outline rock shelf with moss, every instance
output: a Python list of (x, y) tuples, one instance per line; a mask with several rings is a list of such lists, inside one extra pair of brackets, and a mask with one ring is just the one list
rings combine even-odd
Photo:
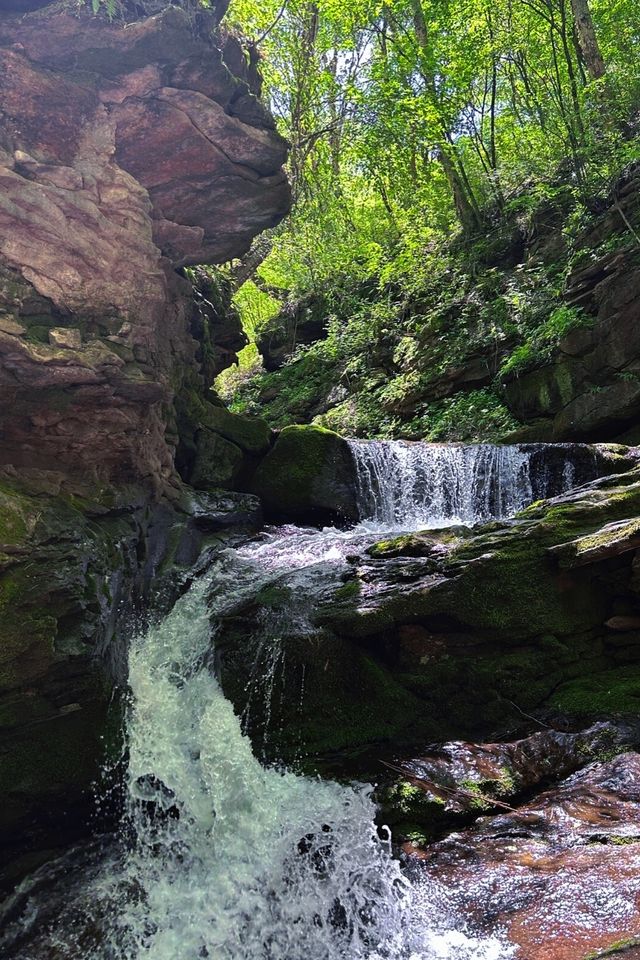
[[(463, 528), (407, 535), (375, 545), (352, 563), (352, 577), (318, 613), (318, 623), (378, 658), (393, 679), (421, 701), (426, 736), (430, 726), (444, 727), (453, 737), (493, 732), (505, 723), (522, 722), (524, 714), (596, 717), (637, 713), (640, 687), (640, 583), (635, 534), (640, 509), (640, 468), (626, 473), (599, 480), (566, 495), (530, 507), (509, 523), (488, 525), (473, 531)], [(576, 552), (576, 544), (583, 546), (579, 565), (568, 568), (562, 557)]]
[(126, 645), (134, 624), (143, 625), (146, 610), (165, 610), (177, 596), (189, 570), (207, 545), (214, 545), (226, 527), (251, 527), (260, 522), (259, 503), (251, 496), (235, 494), (198, 495), (186, 490), (174, 504), (154, 502), (141, 487), (86, 489), (84, 495), (30, 493), (23, 477), (19, 482), (0, 481), (0, 781), (3, 785), (0, 833), (3, 867), (0, 873), (0, 888), (20, 875), (22, 863), (33, 864), (84, 832), (92, 807), (92, 783), (100, 776), (106, 750), (120, 755), (118, 712), (113, 706), (113, 692), (126, 678)]

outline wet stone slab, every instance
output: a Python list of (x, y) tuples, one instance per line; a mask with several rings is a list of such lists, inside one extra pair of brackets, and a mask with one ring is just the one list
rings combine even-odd
[[(481, 935), (499, 934), (515, 946), (517, 960), (582, 960), (634, 940), (640, 929), (640, 754), (628, 752), (607, 761), (593, 763), (550, 790), (512, 812), (483, 818), (472, 828), (451, 835), (446, 839), (420, 851), (408, 843), (403, 848), (413, 871), (436, 886), (455, 909), (468, 918), (471, 927)], [(634, 956), (631, 943), (621, 956)]]

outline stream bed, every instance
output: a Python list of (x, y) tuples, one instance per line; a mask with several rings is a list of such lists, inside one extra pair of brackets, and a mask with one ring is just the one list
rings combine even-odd
[[(294, 584), (299, 601), (287, 616), (304, 618), (306, 609), (341, 581), (350, 554), (393, 533), (508, 517), (537, 497), (564, 491), (580, 479), (571, 460), (555, 464), (547, 478), (533, 471), (534, 455), (520, 448), (471, 447), (354, 443), (363, 521), (351, 530), (272, 527), (234, 549), (224, 549), (163, 620), (130, 642), (125, 811), (118, 831), (75, 849), (24, 882), (5, 908), (1, 956), (15, 960), (200, 960), (505, 960), (513, 956), (528, 960), (503, 938), (499, 924), (488, 934), (479, 933), (459, 904), (465, 893), (397, 857), (389, 830), (377, 828), (370, 783), (340, 783), (261, 764), (246, 731), (253, 695), (270, 704), (278, 694), (279, 675), (286, 669), (273, 621), (256, 623), (255, 635), (246, 652), (257, 664), (244, 717), (237, 715), (216, 678), (216, 624), (240, 602), (274, 581)], [(299, 697), (305, 697), (304, 676), (300, 676)], [(262, 735), (270, 736), (268, 717)]]

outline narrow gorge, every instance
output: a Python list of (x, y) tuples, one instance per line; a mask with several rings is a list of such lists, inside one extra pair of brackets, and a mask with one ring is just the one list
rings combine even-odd
[[(0, 956), (10, 960), (576, 960), (640, 956), (640, 472), (635, 333), (640, 184), (633, 158), (579, 237), (596, 267), (567, 268), (556, 318), (579, 301), (590, 321), (571, 315), (556, 339), (513, 325), (480, 343), (474, 318), (500, 287), (516, 302), (548, 253), (564, 199), (537, 233), (516, 239), (509, 219), (494, 267), (451, 227), (442, 256), (467, 256), (464, 283), (450, 264), (423, 292), (381, 269), (379, 282), (349, 280), (349, 318), (329, 288), (300, 297), (294, 268), (287, 289), (259, 266), (289, 250), (297, 220), (308, 201), (300, 178), (318, 143), (286, 127), (268, 45), (290, 16), (308, 26), (308, 7), (265, 8), (264, 53), (239, 28), (253, 18), (239, 3), (96, 3), (10, 0), (0, 3), (0, 844)], [(338, 57), (323, 51), (323, 81), (337, 83), (350, 40)], [(369, 70), (381, 28), (376, 18), (357, 69)], [(627, 230), (623, 252), (595, 248), (610, 241), (617, 215)], [(456, 292), (459, 313), (432, 303), (440, 284)], [(317, 36), (304, 34), (302, 75), (310, 72)], [(279, 298), (278, 306), (257, 320), (249, 307)], [(469, 350), (450, 347), (464, 322)], [(391, 214), (395, 245), (401, 247), (400, 219)], [(333, 157), (334, 195), (343, 169)], [(431, 236), (419, 256), (435, 256)]]

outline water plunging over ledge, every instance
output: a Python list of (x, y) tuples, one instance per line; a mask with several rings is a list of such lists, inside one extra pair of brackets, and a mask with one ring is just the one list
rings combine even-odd
[(133, 641), (130, 656), (131, 705), (127, 724), (128, 758), (126, 812), (121, 835), (78, 868), (76, 851), (23, 884), (20, 917), (9, 924), (0, 945), (12, 960), (144, 960), (504, 960), (512, 951), (493, 938), (475, 939), (436, 885), (411, 884), (392, 855), (389, 835), (379, 836), (374, 823), (375, 808), (368, 785), (343, 785), (262, 766), (256, 758), (241, 723), (208, 666), (211, 654), (211, 609), (206, 597), (213, 584), (221, 613), (232, 599), (288, 569), (292, 531), (276, 539), (224, 555), (209, 576), (198, 581), (161, 623)]
[(457, 523), (471, 524), (510, 517), (534, 501), (557, 495), (598, 475), (597, 459), (591, 447), (577, 444), (571, 445), (533, 444), (520, 445), (411, 443), (399, 441), (349, 441), (356, 468), (357, 501), (362, 520), (377, 523), (386, 528), (417, 529), (439, 527)]
[[(540, 472), (539, 448), (352, 442), (363, 522), (351, 531), (274, 528), (238, 549), (223, 551), (208, 575), (197, 581), (162, 622), (132, 641), (129, 664), (131, 700), (127, 723), (128, 758), (126, 811), (120, 836), (104, 844), (81, 871), (64, 859), (23, 885), (21, 915), (8, 926), (4, 947), (15, 960), (202, 960), (506, 960), (513, 952), (496, 938), (476, 940), (437, 884), (410, 883), (392, 854), (389, 835), (379, 836), (374, 824), (375, 809), (368, 785), (347, 786), (262, 766), (212, 671), (212, 626), (229, 610), (267, 585), (288, 583), (307, 606), (340, 581), (349, 552), (386, 532), (508, 517), (545, 491), (559, 494), (579, 476), (567, 452), (550, 470)], [(279, 621), (266, 619), (247, 638), (247, 657), (256, 649), (257, 682), (266, 698), (274, 696), (275, 672), (286, 667), (279, 659)], [(297, 605), (288, 616), (303, 616)]]

